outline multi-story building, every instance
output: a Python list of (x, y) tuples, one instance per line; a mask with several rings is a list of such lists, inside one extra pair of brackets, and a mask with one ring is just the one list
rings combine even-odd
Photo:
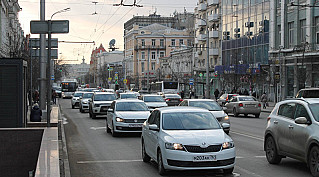
[(263, 92), (269, 92), (269, 80), (270, 82), (269, 73), (268, 53), (269, 45), (269, 34), (270, 4), (269, 0), (226, 0), (224, 1), (220, 1), (220, 6), (222, 11), (221, 22), (222, 34), (221, 38), (222, 54), (221, 52), (222, 60), (222, 65), (215, 66), (215, 72), (222, 83), (221, 88), (227, 92), (237, 92), (244, 89), (256, 91), (258, 96)]
[(295, 1), (283, 0), (279, 1), (275, 0), (270, 0), (270, 41), (269, 43), (270, 47), (269, 51), (271, 64), (271, 91), (277, 100), (281, 100), (287, 97), (295, 96), (299, 89), (311, 87), (319, 87), (319, 59), (318, 61), (319, 53), (319, 13), (318, 9), (319, 5), (319, 0), (301, 0)]
[(93, 81), (91, 81), (90, 85), (95, 86), (97, 85), (97, 81), (96, 83), (97, 78), (97, 74), (98, 68), (97, 69), (98, 63), (98, 59), (97, 61), (98, 55), (98, 54), (106, 51), (102, 44), (101, 43), (98, 49), (97, 47), (92, 51), (91, 55), (90, 66), (90, 75), (93, 76)]
[[(194, 71), (195, 87), (196, 95), (201, 95), (205, 94), (204, 90), (208, 91), (208, 88), (210, 88), (209, 94), (213, 96), (213, 90), (220, 87), (220, 81), (214, 77), (214, 65), (221, 65), (221, 43), (220, 45), (221, 37), (221, 17), (220, 8), (221, 0), (199, 0), (198, 5), (195, 9), (196, 18), (195, 31), (195, 44), (194, 51), (195, 49)], [(208, 69), (209, 84), (210, 85), (206, 86), (206, 77), (207, 67)]]
[(90, 65), (86, 63), (85, 62), (85, 58), (83, 57), (81, 65), (80, 63), (77, 69), (77, 75), (79, 79), (80, 77), (79, 83), (84, 84), (85, 84), (85, 75), (88, 74), (88, 73), (90, 69)]

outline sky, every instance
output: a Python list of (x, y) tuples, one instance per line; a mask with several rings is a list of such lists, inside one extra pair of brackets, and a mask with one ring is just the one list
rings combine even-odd
[[(170, 16), (175, 12), (173, 11), (184, 12), (184, 7), (187, 12), (193, 12), (198, 0), (136, 0), (138, 5), (143, 5), (143, 7), (113, 6), (113, 4), (119, 4), (121, 0), (45, 0), (46, 6), (45, 12), (46, 16), (46, 20), (50, 19), (52, 14), (58, 11), (69, 7), (71, 10), (67, 12), (55, 14), (51, 20), (69, 20), (70, 24), (69, 34), (53, 34), (51, 38), (58, 38), (59, 41), (84, 42), (95, 42), (95, 44), (87, 44), (81, 43), (77, 44), (71, 43), (59, 43), (58, 54), (59, 59), (63, 59), (63, 63), (81, 63), (84, 56), (85, 62), (89, 63), (92, 50), (97, 47), (102, 43), (105, 49), (107, 49), (110, 40), (115, 39), (117, 43), (114, 45), (120, 49), (118, 50), (123, 50), (124, 46), (124, 40), (123, 36), (124, 28), (124, 23), (134, 16), (148, 15), (155, 12), (160, 15), (165, 16)], [(19, 13), (19, 20), (24, 31), (25, 35), (30, 33), (30, 20), (40, 20), (40, 0), (18, 0), (19, 4), (22, 9)], [(123, 0), (124, 4), (133, 4), (134, 0)], [(39, 34), (31, 34), (31, 38), (38, 38)]]

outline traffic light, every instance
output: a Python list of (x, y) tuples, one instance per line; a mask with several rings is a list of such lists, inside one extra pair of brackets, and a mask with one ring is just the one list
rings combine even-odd
[(214, 73), (214, 77), (218, 77), (218, 74), (216, 70)]
[(62, 72), (62, 68), (59, 68), (59, 71)]
[(108, 72), (110, 69), (108, 65), (107, 68)]

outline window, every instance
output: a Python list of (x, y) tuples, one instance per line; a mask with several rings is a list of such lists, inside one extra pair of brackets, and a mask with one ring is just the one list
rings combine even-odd
[(145, 39), (141, 39), (142, 46), (145, 46)]
[(154, 60), (156, 59), (156, 52), (152, 52), (151, 55), (151, 59)]
[(187, 46), (192, 46), (192, 40), (191, 39), (187, 39)]
[(278, 115), (293, 119), (294, 119), (294, 115), (295, 103), (287, 103), (289, 104), (284, 104), (280, 106), (278, 111)]
[(151, 65), (151, 70), (155, 70), (155, 62), (152, 62)]
[(165, 56), (165, 52), (161, 51), (160, 54), (160, 58), (164, 57)]
[(288, 41), (289, 39), (288, 43), (289, 41), (289, 47), (292, 48), (294, 47), (294, 22), (290, 22), (289, 24), (288, 22)]
[(145, 69), (145, 67), (144, 62), (141, 62), (141, 72), (144, 73)]
[(183, 39), (179, 39), (179, 44), (180, 46), (184, 44), (184, 40)]
[(160, 39), (160, 47), (164, 47), (164, 39)]
[(175, 47), (174, 46), (176, 45), (175, 40), (176, 39), (172, 39), (171, 42), (171, 46)]
[(299, 104), (297, 104), (294, 118), (297, 119), (295, 118), (304, 117), (308, 119), (306, 120), (310, 120), (310, 117), (306, 109), (303, 105)]
[(152, 39), (152, 46), (155, 46), (156, 42), (156, 40), (154, 39)]
[(141, 52), (141, 59), (144, 60), (145, 60), (145, 52)]
[(300, 41), (303, 42), (301, 43), (306, 42), (306, 20), (304, 19), (305, 20), (300, 20), (300, 28), (301, 26), (300, 33)]

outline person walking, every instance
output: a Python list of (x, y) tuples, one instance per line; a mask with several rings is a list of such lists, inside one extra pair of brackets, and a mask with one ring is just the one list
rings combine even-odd
[(39, 109), (39, 106), (36, 102), (33, 106), (32, 111), (31, 109), (30, 120), (32, 122), (41, 122), (42, 111)]
[(244, 95), (248, 96), (249, 94), (248, 90), (246, 88), (243, 93), (243, 95)]
[(33, 97), (33, 99), (34, 103), (38, 103), (39, 101), (39, 94), (38, 90), (35, 90)]
[(184, 99), (184, 91), (182, 89), (181, 94), (181, 98)]
[(266, 109), (266, 106), (268, 98), (266, 93), (264, 92), (262, 96), (261, 95), (261, 100), (263, 104), (263, 109)]
[(218, 89), (216, 89), (214, 93), (215, 99), (217, 100), (220, 93)]
[(52, 98), (53, 104), (56, 104), (56, 100), (57, 94), (55, 90), (53, 90), (52, 94)]

